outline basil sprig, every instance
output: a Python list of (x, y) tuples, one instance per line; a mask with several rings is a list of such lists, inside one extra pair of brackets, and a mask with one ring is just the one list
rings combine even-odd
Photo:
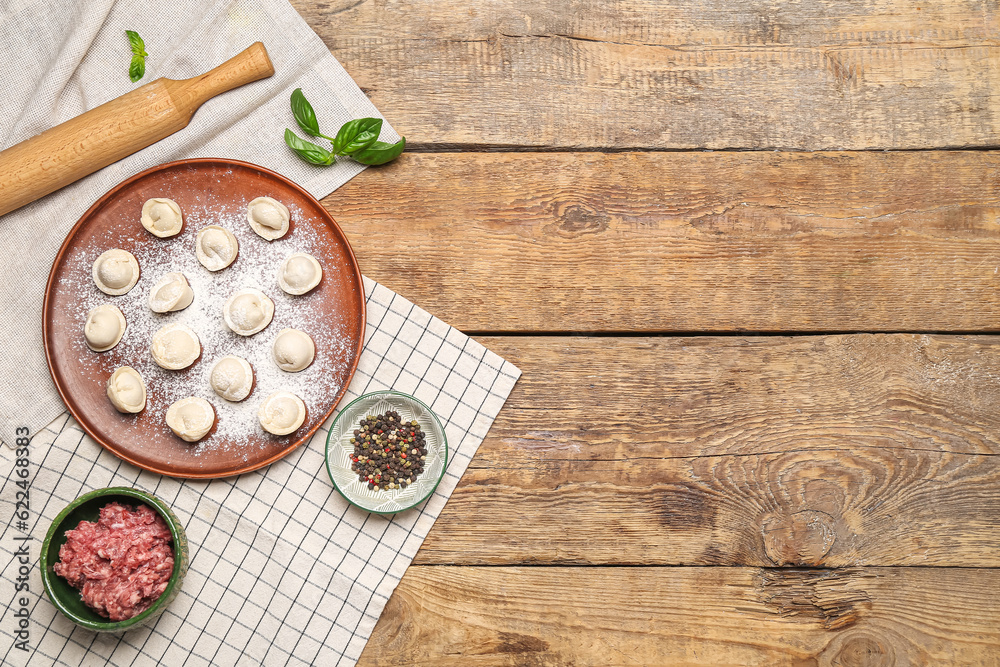
[(395, 159), (403, 152), (405, 145), (405, 137), (394, 144), (377, 141), (383, 122), (382, 118), (364, 118), (352, 120), (342, 125), (336, 136), (330, 137), (321, 133), (313, 107), (306, 99), (299, 87), (291, 94), (291, 108), (296, 122), (302, 131), (310, 136), (326, 139), (331, 143), (331, 150), (299, 138), (292, 130), (286, 128), (284, 136), (285, 143), (304, 161), (318, 165), (327, 166), (336, 162), (336, 157), (347, 156), (365, 165), (380, 165)]
[(130, 30), (126, 30), (132, 53), (132, 58), (129, 70), (129, 74), (130, 80), (134, 83), (139, 81), (145, 75), (145, 59), (149, 54), (145, 51), (144, 42), (137, 32)]

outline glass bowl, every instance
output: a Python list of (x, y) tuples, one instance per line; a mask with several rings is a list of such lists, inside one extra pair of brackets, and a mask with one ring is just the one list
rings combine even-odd
[[(385, 390), (366, 394), (352, 401), (339, 412), (328, 433), (326, 448), (326, 467), (335, 488), (348, 502), (366, 511), (378, 514), (393, 514), (412, 508), (429, 498), (442, 479), (448, 463), (448, 449), (446, 435), (440, 421), (428, 406), (412, 396), (391, 390)], [(361, 419), (371, 415), (380, 415), (390, 410), (396, 411), (404, 421), (417, 420), (425, 435), (427, 452), (424, 471), (406, 489), (370, 490), (367, 483), (360, 481), (357, 474), (351, 470), (354, 447), (350, 440)]]

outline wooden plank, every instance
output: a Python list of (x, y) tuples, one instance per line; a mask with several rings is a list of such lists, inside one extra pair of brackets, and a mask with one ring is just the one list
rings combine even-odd
[(407, 154), (394, 164), (366, 171), (323, 201), (353, 242), (364, 272), (465, 331), (646, 332), (769, 331), (1000, 331), (1000, 153), (932, 151), (908, 153)]
[(753, 455), (617, 461), (553, 461), (539, 463), (511, 460), (506, 467), (468, 470), (417, 555), (417, 564), (579, 564), (808, 566), (907, 565), (1000, 567), (1000, 469), (996, 457), (844, 446), (840, 449)]
[(1000, 609), (994, 593), (1000, 586), (1000, 573), (995, 570), (922, 568), (867, 568), (848, 570), (761, 570), (746, 568), (524, 568), (410, 567), (387, 605), (358, 665), (534, 665), (755, 665), (773, 667), (815, 665), (997, 665), (1000, 654)]
[(523, 369), (521, 379), (418, 555), (418, 564), (598, 563), (845, 566), (862, 564), (1000, 567), (1000, 384), (1000, 338), (985, 336), (854, 335), (805, 337), (566, 338), (490, 337), (480, 341)]
[(338, 1), (318, 4), (297, 0), (293, 4), (393, 125), (413, 143), (476, 146), (859, 149), (994, 146), (1000, 126), (998, 8), (975, 0), (943, 0), (917, 5), (901, 0), (874, 0), (862, 4), (825, 1), (788, 5), (740, 0), (729, 2), (630, 0), (610, 4), (596, 0), (472, 4), (453, 0), (415, 3)]
[(1000, 337), (893, 334), (859, 334), (830, 336), (688, 337), (478, 337), (479, 341), (520, 368), (523, 373), (471, 465), (490, 469), (511, 462), (642, 460), (791, 452), (859, 447), (993, 456), (1000, 454)]

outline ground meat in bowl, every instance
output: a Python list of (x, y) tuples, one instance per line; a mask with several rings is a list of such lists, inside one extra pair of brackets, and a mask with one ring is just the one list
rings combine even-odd
[(127, 620), (147, 610), (166, 589), (174, 567), (174, 553), (170, 531), (160, 514), (142, 503), (135, 508), (112, 502), (101, 508), (98, 523), (81, 521), (76, 529), (66, 531), (67, 542), (60, 548), (59, 559), (53, 570), (80, 591), (83, 601), (98, 614), (113, 621)]

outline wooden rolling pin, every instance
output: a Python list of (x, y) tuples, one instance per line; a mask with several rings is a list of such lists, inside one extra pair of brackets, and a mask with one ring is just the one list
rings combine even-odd
[(237, 87), (273, 75), (274, 68), (262, 43), (257, 42), (244, 51), (205, 74), (185, 80), (158, 79), (0, 152), (0, 215), (5, 214), (71, 183), (154, 143), (187, 126), (195, 111), (208, 99)]

